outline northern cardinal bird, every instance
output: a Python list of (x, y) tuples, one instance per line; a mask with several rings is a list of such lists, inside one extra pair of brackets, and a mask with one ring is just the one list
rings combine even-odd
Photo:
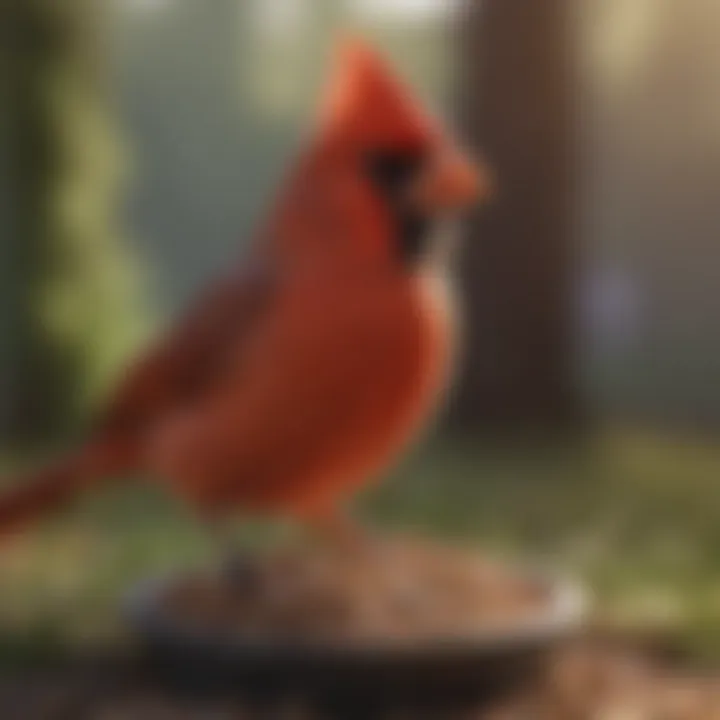
[(156, 478), (191, 504), (203, 518), (221, 518), (238, 513), (269, 513), (332, 525), (348, 497), (384, 469), (414, 437), (441, 398), (449, 376), (455, 329), (439, 239), (433, 232), (436, 221), (469, 206), (486, 190), (484, 171), (464, 157), (374, 51), (356, 39), (345, 41), (313, 134), (250, 253), (211, 287), (187, 316), (152, 351), (131, 367), (106, 411), (92, 429), (83, 448), (19, 483), (0, 500), (0, 534), (16, 531), (103, 480), (143, 474)]

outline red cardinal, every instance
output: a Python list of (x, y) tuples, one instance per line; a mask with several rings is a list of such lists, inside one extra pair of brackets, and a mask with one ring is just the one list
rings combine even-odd
[(132, 367), (82, 449), (22, 482), (0, 500), (0, 533), (17, 530), (106, 478), (145, 474), (158, 478), (208, 519), (240, 513), (282, 514), (316, 523), (333, 523), (348, 496), (380, 473), (414, 437), (442, 397), (451, 365), (454, 325), (435, 227), (437, 221), (466, 207), (483, 193), (485, 178), (423, 112), (379, 56), (358, 41), (346, 41), (320, 117), (319, 127), (301, 156), (250, 255), (211, 286), (186, 318), (151, 352)]

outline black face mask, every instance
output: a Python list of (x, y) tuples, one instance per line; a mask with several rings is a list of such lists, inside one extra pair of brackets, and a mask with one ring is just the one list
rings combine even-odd
[(431, 219), (419, 211), (410, 207), (405, 200), (406, 191), (419, 176), (426, 162), (426, 157), (422, 153), (378, 151), (369, 154), (366, 159), (366, 170), (371, 181), (387, 206), (394, 225), (398, 254), (403, 263), (413, 265), (426, 253), (431, 233)]

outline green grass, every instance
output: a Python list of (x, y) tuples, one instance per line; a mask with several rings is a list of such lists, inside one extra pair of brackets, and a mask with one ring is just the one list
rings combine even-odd
[[(696, 650), (720, 659), (720, 450), (713, 445), (634, 435), (600, 437), (579, 447), (561, 449), (505, 447), (456, 442), (435, 443), (417, 454), (381, 486), (361, 498), (362, 515), (381, 528), (401, 528), (476, 545), (496, 554), (551, 563), (584, 579), (594, 590), (602, 612), (629, 622), (678, 625)], [(207, 561), (214, 547), (188, 514), (157, 492), (129, 487), (112, 489), (80, 502), (74, 510), (0, 552), (0, 650), (0, 655), (10, 659), (67, 642), (115, 635), (119, 630), (117, 607), (124, 590), (145, 576)], [(274, 532), (249, 526), (241, 532), (246, 543), (265, 542)]]

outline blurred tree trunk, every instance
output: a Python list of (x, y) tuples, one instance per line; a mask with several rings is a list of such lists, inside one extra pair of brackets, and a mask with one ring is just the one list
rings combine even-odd
[(498, 191), (492, 205), (480, 211), (469, 226), (462, 263), (469, 335), (463, 378), (453, 414), (459, 426), (507, 430), (555, 430), (573, 426), (578, 422), (579, 400), (576, 384), (573, 303), (573, 217), (576, 206), (574, 167), (574, 106), (570, 0), (476, 0), (469, 9), (461, 26), (462, 54), (460, 80), (461, 117), (466, 136), (488, 161), (497, 176)]
[(0, 9), (3, 55), (2, 59), (3, 153), (8, 217), (3, 230), (0, 297), (1, 332), (0, 444), (15, 447), (46, 442), (67, 431), (86, 402), (90, 387), (96, 391), (99, 379), (126, 338), (124, 294), (130, 290), (113, 225), (113, 212), (117, 177), (114, 150), (103, 113), (99, 82), (100, 55), (96, 37), (97, 5), (90, 0), (6, 0)]
[(44, 22), (37, 6), (32, 1), (8, 0), (2, 8), (3, 44), (6, 55), (5, 95), (3, 105), (6, 110), (5, 145), (9, 214), (3, 251), (3, 412), (2, 441), (25, 440), (48, 431), (56, 422), (62, 403), (57, 391), (62, 369), (37, 322), (35, 307), (44, 272), (44, 239), (47, 234), (47, 208), (58, 161), (44, 87), (57, 50), (50, 42), (48, 24)]

